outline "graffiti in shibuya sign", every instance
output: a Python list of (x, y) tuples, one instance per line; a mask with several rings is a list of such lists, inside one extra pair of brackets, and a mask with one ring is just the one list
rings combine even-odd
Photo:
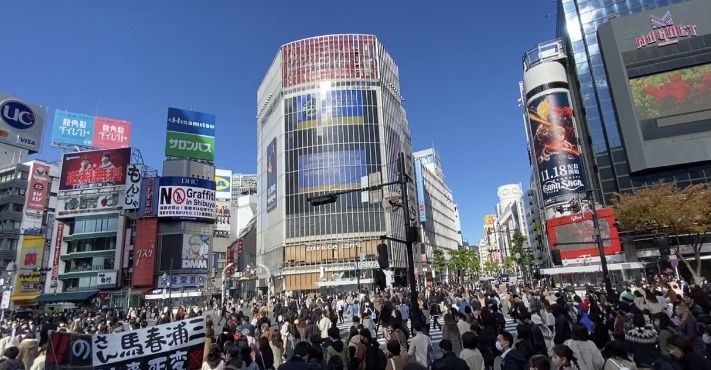
[(205, 319), (200, 317), (124, 332), (107, 334), (85, 335), (63, 332), (54, 332), (50, 337), (51, 347), (55, 351), (47, 351), (46, 368), (60, 370), (67, 369), (88, 368), (104, 370), (115, 369), (167, 369), (196, 370), (201, 368), (205, 338)]

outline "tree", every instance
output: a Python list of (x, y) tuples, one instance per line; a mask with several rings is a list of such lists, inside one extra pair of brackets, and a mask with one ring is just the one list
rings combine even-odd
[(493, 276), (498, 270), (498, 264), (492, 260), (488, 260), (484, 265), (484, 273), (489, 276)]
[(455, 250), (450, 250), (449, 253), (450, 257), (449, 266), (452, 271), (456, 271), (460, 281), (468, 274), (474, 275), (478, 274), (480, 264), (478, 251), (470, 248), (462, 248)]
[(509, 249), (509, 255), (504, 259), (504, 264), (508, 272), (513, 270), (515, 266), (519, 267), (521, 270), (525, 279), (531, 267), (535, 266), (535, 260), (530, 248), (525, 248), (522, 246), (526, 243), (527, 239), (519, 230), (515, 230), (511, 239), (511, 246)]
[(433, 260), (432, 265), (436, 272), (437, 276), (441, 276), (442, 272), (446, 271), (446, 265), (445, 255), (443, 250), (436, 247), (433, 251)]
[[(679, 188), (673, 184), (660, 182), (644, 188), (635, 189), (633, 193), (615, 194), (614, 201), (614, 213), (616, 218), (625, 230), (662, 233), (667, 234), (676, 241), (677, 246), (676, 251), (677, 256), (688, 269), (696, 283), (700, 285), (703, 280), (701, 276), (701, 260), (700, 252), (707, 234), (711, 229), (711, 188), (706, 184), (691, 185), (683, 188)], [(693, 252), (693, 266), (689, 259), (682, 257), (679, 235), (689, 235)]]

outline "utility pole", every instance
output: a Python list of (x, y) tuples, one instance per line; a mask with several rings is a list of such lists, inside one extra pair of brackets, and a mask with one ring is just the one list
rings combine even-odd
[(597, 245), (600, 257), (600, 263), (603, 275), (605, 287), (608, 297), (612, 297), (614, 295), (612, 287), (611, 281), (604, 250), (604, 243), (600, 235), (599, 221), (596, 210), (595, 192), (592, 190), (587, 190), (590, 195), (592, 215), (593, 227), (594, 234), (596, 245)]
[[(411, 225), (408, 194), (408, 180), (406, 173), (405, 155), (401, 152), (398, 157), (399, 182), (401, 190), (401, 198), (405, 228), (406, 253), (408, 270), (408, 278), (410, 289), (411, 310), (419, 311), (417, 285), (415, 273), (414, 256), (413, 246), (414, 242), (414, 231)], [(419, 317), (419, 314), (413, 317)]]

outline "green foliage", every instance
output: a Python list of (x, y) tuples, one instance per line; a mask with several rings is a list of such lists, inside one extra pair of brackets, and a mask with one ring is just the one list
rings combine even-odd
[(445, 271), (447, 265), (446, 262), (445, 255), (443, 250), (438, 248), (433, 249), (433, 260), (432, 264), (434, 268), (438, 275)]
[(464, 275), (478, 275), (480, 264), (480, 258), (477, 250), (469, 248), (463, 248), (461, 249), (449, 251), (450, 258), (449, 263), (450, 269), (457, 272), (461, 280)]
[(487, 261), (484, 265), (484, 273), (488, 276), (493, 276), (498, 270), (498, 265), (496, 262), (492, 261)]

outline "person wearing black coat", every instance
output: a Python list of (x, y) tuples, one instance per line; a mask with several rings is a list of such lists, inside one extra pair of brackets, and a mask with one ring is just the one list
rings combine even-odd
[(279, 370), (311, 370), (317, 367), (313, 364), (308, 362), (309, 360), (309, 352), (311, 348), (311, 343), (305, 342), (299, 342), (295, 344), (293, 355), (288, 361), (279, 366)]
[(571, 325), (566, 312), (566, 307), (557, 304), (554, 305), (553, 314), (555, 318), (555, 333), (553, 341), (555, 345), (563, 344), (567, 340), (572, 338), (572, 334)]
[(513, 337), (511, 333), (504, 331), (497, 337), (497, 348), (502, 352), (501, 357), (502, 357), (501, 368), (503, 370), (527, 370), (528, 366), (527, 359), (517, 349), (513, 348), (512, 349)]
[(443, 355), (441, 358), (435, 361), (432, 367), (433, 370), (469, 370), (467, 363), (462, 359), (458, 358), (456, 354), (452, 350), (453, 346), (451, 341), (447, 339), (443, 339), (439, 342), (439, 346)]

